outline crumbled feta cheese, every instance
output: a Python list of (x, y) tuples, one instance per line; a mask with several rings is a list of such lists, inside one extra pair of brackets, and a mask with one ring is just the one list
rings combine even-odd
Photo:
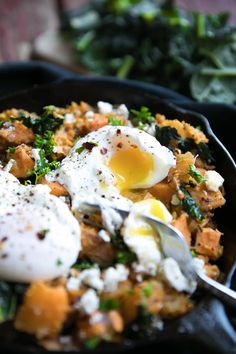
[(75, 303), (74, 307), (77, 309), (81, 310), (85, 313), (89, 315), (96, 311), (99, 307), (99, 299), (95, 291), (96, 290), (90, 289), (86, 291), (79, 301)]
[(117, 113), (117, 114), (122, 116), (127, 119), (128, 119), (129, 115), (129, 111), (126, 105), (124, 104), (120, 104), (122, 105), (119, 105), (117, 109), (116, 108), (115, 113)]
[(73, 113), (66, 113), (65, 116), (64, 122), (67, 123), (71, 124), (75, 122), (76, 121)]
[(16, 162), (14, 159), (10, 159), (6, 165), (5, 166), (3, 170), (6, 172), (10, 172), (11, 169)]
[(216, 192), (220, 189), (218, 188), (221, 187), (223, 185), (224, 179), (219, 173), (215, 171), (210, 170), (205, 173), (206, 181), (206, 186), (208, 190)]
[(105, 230), (103, 229), (98, 232), (98, 236), (104, 240), (102, 241), (108, 242), (112, 241), (111, 240), (110, 236), (108, 232)]
[(39, 153), (40, 149), (37, 148), (33, 148), (31, 152), (31, 155), (32, 157), (35, 161), (35, 168), (37, 165), (37, 161), (41, 160), (40, 159), (40, 157)]
[(98, 109), (100, 114), (107, 114), (112, 112), (113, 110), (113, 105), (107, 102), (100, 101), (97, 103)]
[(153, 136), (155, 136), (156, 132), (156, 127), (155, 129), (156, 124), (154, 123), (150, 124), (152, 125), (148, 125), (144, 128), (144, 132), (145, 131), (149, 134)]
[(99, 291), (103, 290), (104, 285), (103, 282), (100, 277), (100, 269), (98, 268), (93, 268), (89, 269), (86, 269), (81, 272), (79, 276), (80, 281), (86, 285), (87, 285)]
[(180, 203), (180, 201), (176, 194), (173, 194), (172, 198), (171, 199), (171, 204), (175, 206), (179, 205)]
[(119, 282), (127, 280), (129, 274), (129, 270), (123, 265), (121, 264), (117, 264), (116, 267), (110, 267), (104, 271), (103, 277), (104, 279), (104, 290), (108, 292), (111, 292), (116, 291), (117, 287)]
[(66, 287), (68, 290), (78, 290), (80, 286), (81, 281), (80, 281), (79, 277), (72, 277), (74, 276), (71, 277), (67, 280)]
[(87, 111), (85, 115), (85, 116), (88, 120), (92, 120), (94, 116), (94, 112), (92, 111)]
[(101, 312), (97, 312), (93, 314), (90, 319), (89, 322), (91, 325), (96, 324), (102, 321), (104, 317), (104, 316)]
[(196, 282), (194, 280), (192, 281), (188, 280), (182, 273), (178, 264), (173, 258), (166, 258), (162, 261), (161, 268), (162, 272), (164, 276), (170, 285), (171, 286), (175, 289), (180, 292), (182, 291), (186, 291), (191, 293), (195, 290), (196, 286)]

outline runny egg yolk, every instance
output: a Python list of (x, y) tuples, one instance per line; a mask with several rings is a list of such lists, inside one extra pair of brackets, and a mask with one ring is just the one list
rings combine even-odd
[(145, 152), (135, 147), (131, 147), (127, 149), (122, 149), (118, 151), (113, 155), (109, 161), (108, 165), (110, 169), (117, 179), (117, 183), (116, 185), (119, 190), (122, 191), (135, 188), (138, 188), (140, 184), (148, 180), (149, 176), (154, 170), (154, 162), (152, 157), (150, 153)]
[[(165, 222), (170, 222), (172, 218), (171, 214), (169, 212), (165, 206), (161, 201), (154, 199), (150, 198), (142, 201), (135, 204), (136, 213), (141, 215), (144, 214), (158, 218)], [(136, 227), (132, 227), (130, 230), (130, 234), (134, 236), (143, 236), (143, 237), (152, 235), (155, 236), (155, 232), (151, 226), (146, 222), (143, 219), (143, 223)]]

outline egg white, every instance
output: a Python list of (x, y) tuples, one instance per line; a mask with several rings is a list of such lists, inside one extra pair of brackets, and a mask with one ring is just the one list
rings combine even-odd
[(65, 203), (58, 198), (50, 194), (50, 189), (46, 186), (41, 185), (31, 186), (23, 186), (19, 182), (12, 174), (0, 170), (0, 278), (5, 280), (23, 282), (29, 282), (39, 280), (48, 280), (63, 275), (77, 259), (81, 247), (80, 236), (80, 226)]

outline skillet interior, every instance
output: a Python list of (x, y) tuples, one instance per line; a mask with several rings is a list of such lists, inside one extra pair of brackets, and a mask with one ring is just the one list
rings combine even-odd
[[(84, 100), (93, 104), (99, 100), (103, 100), (118, 103), (126, 103), (129, 108), (139, 107), (143, 105), (148, 106), (151, 111), (163, 113), (169, 118), (175, 118), (183, 120), (196, 126), (200, 125), (210, 138), (210, 147), (214, 152), (216, 163), (216, 169), (224, 176), (227, 202), (225, 206), (216, 213), (217, 222), (220, 230), (224, 231), (224, 252), (220, 262), (220, 267), (225, 275), (225, 280), (229, 282), (236, 253), (236, 244), (234, 236), (234, 218), (233, 212), (236, 208), (236, 201), (234, 197), (236, 192), (236, 167), (230, 155), (214, 135), (205, 117), (193, 112), (180, 109), (157, 97), (154, 91), (141, 84), (127, 81), (119, 81), (112, 79), (83, 78), (70, 80), (37, 88), (10, 96), (0, 100), (0, 111), (11, 107), (22, 108), (40, 113), (43, 106), (51, 104), (62, 106), (74, 101)], [(191, 313), (184, 316), (167, 324), (165, 330), (157, 333), (154, 338), (134, 342), (112, 349), (112, 351), (134, 350), (136, 354), (149, 344), (157, 345), (152, 348), (167, 349), (166, 345), (171, 341), (181, 343), (186, 347), (190, 342), (191, 348), (191, 353), (194, 353), (193, 343), (213, 352), (228, 353), (233, 353), (236, 346), (236, 335), (225, 314), (223, 306), (216, 300), (206, 294)], [(13, 352), (40, 352), (39, 348), (26, 344), (16, 334), (4, 340), (6, 331), (0, 329), (0, 339), (4, 349)], [(103, 348), (102, 352), (110, 352), (111, 348)]]

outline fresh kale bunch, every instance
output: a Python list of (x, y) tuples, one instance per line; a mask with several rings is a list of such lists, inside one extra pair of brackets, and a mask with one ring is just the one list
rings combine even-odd
[(173, 5), (173, 1), (158, 2), (153, 0), (96, 0), (89, 3), (88, 7), (81, 10), (79, 14), (68, 21), (69, 32), (74, 41), (80, 63), (89, 70), (104, 75), (115, 75), (121, 78), (127, 77), (156, 83), (170, 88), (191, 96), (200, 101), (207, 101), (231, 103), (236, 103), (236, 27), (229, 27), (228, 22), (229, 15), (225, 13), (213, 14), (201, 14), (197, 12), (183, 10)]

